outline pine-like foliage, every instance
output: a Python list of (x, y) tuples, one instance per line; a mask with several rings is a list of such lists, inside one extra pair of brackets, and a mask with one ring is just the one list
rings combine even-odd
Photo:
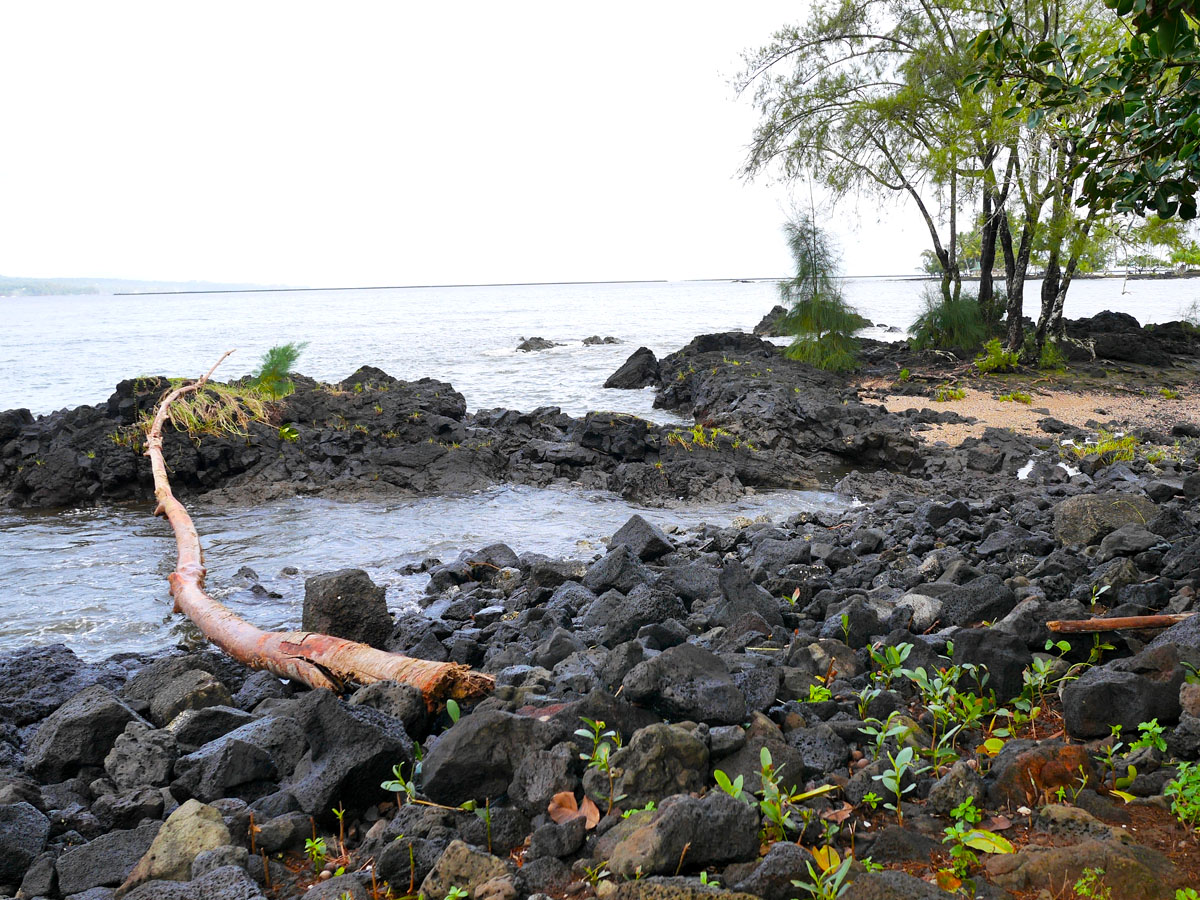
[(261, 392), (269, 393), (274, 400), (291, 392), (294, 388), (290, 375), (301, 353), (307, 345), (307, 342), (282, 344), (271, 348), (262, 356), (259, 368), (251, 377), (253, 385)]
[(923, 295), (924, 310), (909, 329), (912, 347), (917, 350), (930, 349), (954, 349), (973, 350), (981, 345), (988, 336), (988, 329), (976, 297), (964, 294), (957, 299), (946, 300), (938, 291), (928, 290)]
[(787, 356), (826, 370), (841, 371), (852, 369), (857, 365), (858, 342), (852, 336), (864, 321), (844, 302), (838, 276), (838, 259), (827, 234), (807, 214), (797, 212), (783, 228), (796, 268), (796, 275), (780, 285), (781, 298), (789, 308), (780, 325), (782, 330), (796, 338), (787, 350)]

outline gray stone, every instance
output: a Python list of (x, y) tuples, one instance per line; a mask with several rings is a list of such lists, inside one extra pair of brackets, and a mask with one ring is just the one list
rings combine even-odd
[(713, 792), (702, 799), (680, 796), (665, 801), (650, 817), (649, 822), (636, 828), (613, 847), (608, 866), (614, 874), (626, 878), (642, 875), (673, 874), (686, 847), (688, 868), (722, 864), (756, 858), (758, 849), (758, 814), (752, 807), (721, 792)]
[(50, 821), (37, 809), (27, 802), (19, 802), (14, 804), (0, 805), (0, 883), (19, 883), (28, 869), (44, 848), (50, 831)]
[(150, 846), (118, 890), (118, 896), (145, 882), (154, 880), (185, 881), (190, 879), (192, 863), (198, 853), (231, 844), (231, 835), (219, 812), (194, 800), (188, 800), (171, 814), (159, 830)]
[(175, 765), (176, 777), (171, 789), (178, 795), (193, 797), (205, 803), (233, 795), (239, 787), (272, 779), (278, 774), (271, 756), (263, 749), (245, 741), (227, 738), (206, 745), (196, 752), (179, 758)]
[(363, 643), (383, 650), (394, 626), (385, 599), (386, 588), (374, 584), (366, 572), (360, 569), (343, 569), (334, 572), (317, 575), (306, 580), (302, 620), (303, 629)]
[(107, 754), (128, 723), (139, 719), (136, 713), (107, 688), (97, 684), (85, 689), (74, 696), (43, 721), (27, 747), (24, 767), (44, 783), (62, 782), (76, 774), (82, 765), (102, 765)]
[(662, 529), (652, 524), (636, 513), (611, 537), (609, 544), (610, 548), (619, 545), (625, 545), (642, 561), (654, 560), (674, 550), (674, 544)]
[(456, 839), (446, 849), (421, 884), (420, 891), (425, 897), (445, 897), (452, 887), (458, 887), (473, 895), (476, 888), (489, 881), (509, 874), (509, 869), (505, 862), (489, 854), (471, 847)]
[(686, 643), (665, 650), (657, 656), (638, 664), (624, 678), (622, 684), (626, 696), (635, 703), (643, 703), (666, 718), (685, 719), (719, 725), (740, 724), (746, 717), (747, 711), (745, 698), (721, 658), (695, 645)]
[(952, 811), (967, 799), (972, 798), (981, 806), (986, 793), (984, 782), (977, 772), (963, 761), (958, 761), (940, 778), (931, 787), (927, 798), (926, 811), (932, 814), (949, 817)]
[(151, 719), (160, 727), (170, 724), (183, 710), (195, 710), (216, 706), (231, 706), (233, 700), (228, 688), (211, 673), (202, 669), (192, 669), (177, 676), (161, 687), (150, 700)]
[(185, 710), (177, 715), (167, 726), (167, 730), (174, 736), (179, 747), (185, 752), (190, 752), (254, 720), (251, 714), (235, 707), (219, 705), (198, 709)]
[(175, 737), (168, 731), (154, 729), (142, 721), (131, 721), (126, 726), (123, 733), (117, 737), (112, 749), (104, 759), (105, 771), (120, 790), (130, 790), (146, 786), (159, 787), (166, 786), (170, 781), (178, 753)]
[(115, 887), (121, 884), (150, 847), (162, 824), (154, 821), (134, 829), (103, 834), (86, 844), (66, 850), (59, 858), (56, 865), (60, 891), (67, 896), (97, 887)]
[(1155, 504), (1145, 497), (1131, 493), (1109, 492), (1101, 494), (1084, 494), (1063, 500), (1054, 507), (1054, 536), (1059, 543), (1065, 545), (1076, 544), (1085, 546), (1097, 543), (1107, 535), (1125, 525), (1134, 524), (1144, 526), (1155, 518), (1157, 511)]
[(422, 733), (428, 714), (421, 691), (413, 685), (392, 681), (377, 681), (356, 690), (349, 700), (350, 705), (361, 705), (370, 707), (401, 721), (409, 733)]
[(709, 762), (709, 749), (691, 730), (662, 723), (648, 726), (635, 733), (626, 746), (612, 754), (610, 762), (613, 779), (598, 768), (588, 768), (583, 781), (588, 795), (602, 808), (606, 808), (610, 795), (623, 798), (622, 803), (625, 808), (639, 808), (672, 795), (702, 791), (705, 784)]
[(361, 881), (354, 874), (347, 874), (315, 884), (302, 896), (302, 900), (370, 900), (370, 894)]

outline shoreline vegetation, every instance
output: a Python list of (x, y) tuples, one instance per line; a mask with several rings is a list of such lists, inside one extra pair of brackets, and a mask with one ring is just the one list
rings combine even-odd
[[(240, 898), (527, 897), (625, 898), (959, 896), (1031, 898), (1093, 882), (1121, 897), (1173, 898), (1200, 877), (1193, 763), (1200, 755), (1200, 616), (1200, 519), (1199, 334), (1185, 322), (1144, 328), (1124, 313), (1066, 322), (1079, 357), (1060, 368), (984, 373), (974, 355), (863, 340), (858, 369), (840, 375), (813, 369), (753, 334), (702, 335), (662, 360), (640, 347), (608, 381), (615, 390), (653, 386), (660, 406), (692, 416), (695, 426), (659, 426), (615, 413), (467, 411), (451, 385), (426, 379), (405, 383), (368, 367), (333, 385), (293, 375), (230, 435), (203, 414), (253, 387), (237, 381), (163, 430), (165, 458), (180, 494), (242, 505), (306, 492), (355, 497), (468, 489), (501, 481), (598, 487), (653, 505), (736, 496), (751, 490), (831, 484), (864, 504), (776, 521), (661, 529), (634, 515), (596, 556), (555, 560), (496, 543), (414, 567), (430, 578), (422, 611), (392, 617), (383, 590), (354, 568), (312, 576), (305, 585), (303, 626), (416, 658), (465, 664), (497, 679), (487, 699), (428, 708), (415, 688), (386, 682), (348, 689), (344, 699), (248, 670), (191, 639), (176, 651), (84, 662), (59, 644), (0, 655), (0, 820), (0, 886), (29, 897)], [(38, 417), (0, 412), (0, 490), (11, 505), (42, 508), (149, 496), (139, 423), (173, 382), (153, 377), (122, 382), (108, 403)], [(1183, 614), (1169, 630), (1058, 635), (1048, 621)]]

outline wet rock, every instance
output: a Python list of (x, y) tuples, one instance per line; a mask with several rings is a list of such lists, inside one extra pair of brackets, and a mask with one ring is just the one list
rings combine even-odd
[(915, 521), (929, 526), (932, 530), (937, 531), (943, 528), (951, 521), (957, 519), (968, 521), (971, 513), (969, 506), (960, 500), (955, 500), (948, 503), (940, 503), (932, 501), (927, 501), (918, 508), (914, 516)]
[(719, 657), (695, 645), (686, 643), (667, 649), (657, 656), (638, 664), (624, 678), (622, 684), (626, 696), (635, 703), (643, 703), (667, 718), (686, 719), (718, 725), (739, 724), (746, 717), (746, 700), (726, 666)]
[(653, 352), (645, 347), (639, 347), (605, 382), (603, 387), (613, 389), (636, 389), (656, 384), (660, 379), (660, 371), (658, 362)]
[(367, 644), (383, 650), (392, 630), (393, 624), (385, 599), (386, 588), (374, 584), (367, 573), (360, 569), (344, 569), (315, 576), (306, 580), (302, 620), (304, 630), (331, 635)]
[(50, 832), (50, 821), (37, 809), (26, 801), (13, 804), (0, 805), (0, 884), (16, 884), (20, 882), (29, 868), (44, 848)]
[(65, 895), (79, 893), (95, 887), (115, 887), (121, 884), (150, 847), (162, 824), (154, 821), (132, 830), (116, 831), (103, 834), (86, 844), (68, 849), (59, 857), (56, 866), (60, 892)]
[(989, 856), (984, 864), (991, 883), (1011, 890), (1045, 890), (1058, 893), (1068, 892), (1088, 867), (1104, 871), (1103, 884), (1116, 897), (1143, 898), (1147, 900), (1173, 900), (1176, 889), (1187, 885), (1187, 876), (1165, 856), (1157, 851), (1140, 845), (1109, 840), (1090, 840), (1069, 847), (1029, 848), (1015, 854)]
[(116, 739), (112, 749), (104, 759), (105, 771), (120, 790), (130, 790), (144, 786), (163, 787), (170, 782), (174, 764), (178, 754), (175, 738), (169, 731), (152, 729), (147, 723), (132, 720)]
[(536, 336), (528, 339), (522, 338), (516, 349), (521, 352), (534, 352), (549, 349), (558, 346), (562, 346), (561, 344)]
[(69, 699), (93, 684), (99, 683), (111, 690), (118, 689), (128, 672), (116, 664), (86, 664), (62, 643), (19, 650), (0, 657), (0, 721), (8, 720), (20, 728), (44, 719)]
[(292, 695), (290, 685), (284, 685), (280, 679), (271, 672), (259, 671), (248, 676), (245, 682), (234, 696), (234, 705), (243, 710), (251, 711), (261, 702), (268, 699), (282, 699)]
[(714, 792), (701, 799), (681, 796), (668, 799), (651, 815), (648, 823), (636, 828), (613, 848), (608, 864), (613, 874), (632, 879), (639, 871), (643, 876), (675, 873), (685, 846), (689, 845), (686, 863), (690, 869), (754, 858), (758, 850), (758, 815), (750, 806), (721, 792)]
[(215, 849), (231, 843), (231, 835), (219, 812), (194, 800), (189, 800), (171, 814), (158, 832), (146, 853), (138, 862), (117, 891), (117, 899), (144, 882), (153, 880), (186, 881), (190, 879), (192, 862), (200, 852)]
[(627, 546), (634, 555), (644, 562), (654, 560), (674, 550), (674, 544), (662, 529), (652, 524), (636, 513), (611, 537), (609, 544), (610, 548), (620, 545)]
[[(1068, 733), (1077, 738), (1101, 737), (1109, 734), (1111, 725), (1121, 724), (1126, 734), (1136, 732), (1138, 724), (1156, 718), (1162, 723), (1175, 722), (1180, 715), (1179, 692), (1185, 673), (1181, 663), (1180, 647), (1169, 644), (1164, 646), (1148, 648), (1135, 657), (1092, 668), (1062, 690), (1063, 714)], [(1193, 662), (1197, 661), (1195, 654), (1188, 654)]]
[[(670, 795), (702, 791), (709, 766), (709, 752), (706, 744), (686, 728), (655, 723), (635, 733), (626, 746), (612, 754), (610, 763), (614, 777), (611, 786), (612, 796), (624, 796), (623, 805), (627, 808), (641, 808), (651, 801), (657, 802)], [(584, 784), (587, 794), (604, 809), (610, 795), (609, 775), (591, 767), (585, 774)]]
[(653, 579), (651, 574), (627, 546), (620, 544), (611, 548), (607, 554), (588, 568), (583, 580), (584, 587), (597, 594), (612, 589), (628, 595), (635, 587), (648, 585)]
[(27, 748), (25, 764), (27, 770), (44, 783), (61, 782), (75, 774), (85, 765), (100, 765), (128, 723), (139, 719), (136, 713), (107, 688), (97, 684), (76, 694), (42, 722)]
[(1154, 519), (1157, 512), (1156, 505), (1143, 496), (1128, 493), (1111, 492), (1100, 494), (1083, 494), (1060, 502), (1054, 508), (1054, 536), (1059, 543), (1065, 545), (1077, 544), (1085, 546), (1097, 543), (1107, 535), (1126, 525), (1144, 525)]
[(563, 729), (534, 718), (492, 710), (480, 710), (464, 716), (441, 736), (433, 748), (426, 753), (422, 769), (422, 789), (433, 801), (449, 805), (457, 805), (470, 799), (479, 801), (500, 796), (506, 791), (517, 767), (529, 754), (546, 748), (564, 736)]
[(479, 886), (495, 878), (502, 878), (510, 873), (505, 862), (491, 855), (473, 848), (456, 839), (446, 849), (421, 884), (420, 891), (425, 897), (445, 897), (453, 886), (473, 894)]

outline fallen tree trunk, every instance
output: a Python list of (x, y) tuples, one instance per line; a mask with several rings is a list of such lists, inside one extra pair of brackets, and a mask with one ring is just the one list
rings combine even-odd
[(1195, 613), (1181, 613), (1125, 617), (1093, 618), (1085, 620), (1057, 620), (1047, 622), (1047, 629), (1057, 633), (1095, 633), (1122, 630), (1165, 628), (1172, 626), (1191, 617)]
[(148, 436), (146, 455), (150, 457), (158, 506), (154, 513), (168, 518), (177, 542), (177, 566), (168, 578), (176, 612), (185, 613), (209, 640), (235, 659), (252, 668), (268, 670), (279, 676), (300, 681), (313, 688), (326, 688), (340, 692), (348, 685), (387, 680), (404, 682), (420, 688), (430, 708), (447, 699), (467, 699), (488, 693), (494, 685), (493, 678), (460, 665), (416, 659), (382, 651), (364, 644), (312, 632), (263, 632), (205, 593), (204, 588), (205, 569), (198, 535), (189, 514), (172, 493), (164, 461), (162, 430), (171, 404), (188, 394), (202, 389), (231, 349), (198, 381), (175, 389), (161, 401)]

